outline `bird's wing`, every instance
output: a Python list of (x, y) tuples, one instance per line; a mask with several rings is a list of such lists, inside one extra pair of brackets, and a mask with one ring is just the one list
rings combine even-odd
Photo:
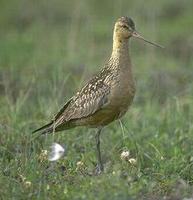
[(53, 118), (49, 123), (37, 129), (32, 132), (33, 133), (40, 131), (42, 131), (42, 133), (47, 133), (51, 131), (53, 127), (54, 124), (55, 126), (55, 122), (61, 117), (63, 113), (70, 103), (72, 99), (72, 98), (67, 102), (65, 104)]
[(108, 103), (108, 97), (110, 93), (110, 88), (108, 84), (105, 84), (104, 80), (102, 79), (95, 78), (90, 81), (73, 97), (71, 99), (59, 112), (55, 117), (54, 119), (56, 127), (66, 122), (74, 119), (78, 119), (82, 118), (87, 117), (93, 114), (97, 111), (101, 109), (104, 105)]
[(64, 112), (67, 108), (71, 102), (72, 101), (72, 97), (71, 99), (69, 99), (59, 111), (54, 117), (53, 116), (52, 122), (56, 121)]

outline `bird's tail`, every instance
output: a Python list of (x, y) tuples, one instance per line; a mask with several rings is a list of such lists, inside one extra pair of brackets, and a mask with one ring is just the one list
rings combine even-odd
[(33, 131), (32, 133), (35, 133), (41, 131), (41, 134), (45, 134), (50, 133), (53, 131), (53, 122), (51, 122)]

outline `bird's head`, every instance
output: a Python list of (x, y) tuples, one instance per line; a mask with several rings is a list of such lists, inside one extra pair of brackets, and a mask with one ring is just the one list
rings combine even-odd
[(114, 31), (115, 36), (121, 40), (124, 39), (129, 39), (130, 37), (134, 37), (142, 40), (153, 45), (158, 47), (163, 48), (161, 45), (157, 44), (147, 40), (138, 33), (135, 28), (135, 24), (131, 18), (129, 17), (122, 17), (118, 19), (115, 24)]
[(135, 30), (135, 25), (132, 19), (128, 17), (122, 17), (120, 18), (116, 21), (114, 30), (116, 34), (118, 37), (127, 39), (132, 36), (132, 35)]

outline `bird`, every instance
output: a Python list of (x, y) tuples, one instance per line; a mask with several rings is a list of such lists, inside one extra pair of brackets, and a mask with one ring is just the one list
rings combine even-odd
[(119, 17), (116, 21), (114, 26), (112, 52), (110, 57), (98, 73), (91, 78), (84, 86), (69, 99), (49, 123), (33, 131), (33, 133), (38, 132), (42, 134), (54, 133), (60, 131), (70, 129), (79, 126), (85, 126), (97, 129), (96, 134), (96, 146), (98, 163), (96, 169), (97, 173), (99, 174), (103, 172), (104, 168), (101, 156), (100, 145), (100, 137), (102, 129), (107, 125), (116, 120), (121, 118), (125, 114), (132, 103), (135, 95), (136, 89), (135, 83), (132, 71), (132, 66), (129, 51), (129, 41), (131, 37), (134, 37), (140, 39), (157, 47), (163, 48), (162, 46), (146, 39), (139, 34), (136, 30), (134, 21), (129, 17)]

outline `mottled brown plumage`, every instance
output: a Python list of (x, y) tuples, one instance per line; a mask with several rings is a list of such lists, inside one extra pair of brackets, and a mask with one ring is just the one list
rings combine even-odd
[[(101, 128), (104, 126), (121, 117), (125, 114), (133, 100), (135, 93), (135, 86), (132, 73), (131, 61), (130, 61), (128, 45), (128, 39), (132, 36), (145, 40), (135, 30), (135, 25), (131, 18), (125, 17), (119, 18), (115, 24), (113, 36), (113, 48), (111, 56), (109, 60), (98, 74), (89, 80), (86, 85), (75, 94), (63, 107), (53, 119), (50, 123), (33, 132), (42, 131), (42, 133), (48, 133), (55, 132), (71, 128), (78, 126), (86, 126), (95, 127), (99, 129), (97, 136), (97, 147), (98, 151), (99, 167), (101, 171), (103, 168), (100, 153), (100, 142), (99, 137)], [(152, 44), (151, 42), (147, 41), (148, 42)], [(153, 45), (160, 46), (155, 44)]]

